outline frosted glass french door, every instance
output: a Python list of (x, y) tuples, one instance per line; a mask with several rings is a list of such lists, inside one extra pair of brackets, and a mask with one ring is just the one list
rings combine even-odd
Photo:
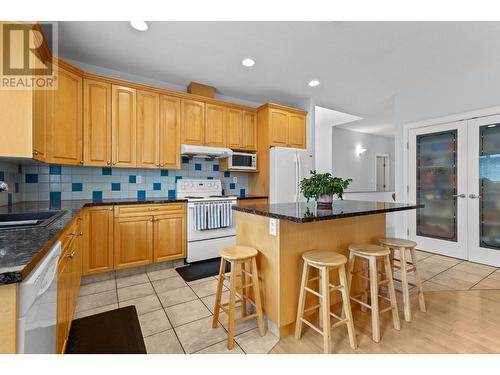
[(408, 191), (410, 200), (426, 207), (410, 212), (409, 229), (409, 237), (416, 241), (419, 249), (467, 260), (467, 209), (467, 121), (460, 121), (452, 123), (443, 124), (414, 129), (409, 132), (409, 178)]
[(469, 223), (468, 227), (469, 239), (468, 243), (469, 253), (469, 260), (477, 262), (500, 266), (500, 116), (492, 116), (468, 121), (468, 161), (468, 211)]

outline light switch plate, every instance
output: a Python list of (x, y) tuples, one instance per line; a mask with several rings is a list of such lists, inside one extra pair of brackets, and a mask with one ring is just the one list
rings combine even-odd
[(277, 234), (277, 220), (272, 218), (270, 219), (269, 220), (269, 234), (273, 236), (276, 236)]
[(136, 176), (136, 182), (137, 184), (141, 184), (142, 182), (142, 176)]
[(235, 176), (233, 176), (232, 181), (233, 183), (237, 183), (237, 177)]

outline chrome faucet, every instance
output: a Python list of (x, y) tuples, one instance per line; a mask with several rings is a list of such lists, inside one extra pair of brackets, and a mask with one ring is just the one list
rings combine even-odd
[(0, 181), (0, 192), (3, 191), (8, 191), (9, 187), (7, 183), (2, 181)]

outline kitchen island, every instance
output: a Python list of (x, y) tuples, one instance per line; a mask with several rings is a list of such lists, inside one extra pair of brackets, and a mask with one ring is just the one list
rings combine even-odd
[[(378, 238), (386, 237), (386, 213), (422, 208), (418, 205), (380, 202), (343, 200), (334, 202), (330, 209), (317, 209), (315, 202), (286, 203), (246, 206), (234, 206), (236, 225), (236, 240), (238, 245), (252, 246), (258, 250), (257, 264), (261, 281), (262, 304), (269, 323), (269, 330), (282, 337), (292, 333), (295, 323), (302, 265), (301, 255), (308, 250), (317, 249), (329, 249), (348, 256), (348, 245), (352, 243), (377, 243)], [(332, 305), (340, 301), (339, 295), (332, 293)], [(352, 290), (359, 290), (358, 280), (353, 280)], [(331, 276), (332, 283), (338, 284), (337, 277), (333, 272)], [(314, 301), (313, 297), (308, 297), (308, 306), (312, 306)], [(363, 266), (357, 263), (356, 268)]]

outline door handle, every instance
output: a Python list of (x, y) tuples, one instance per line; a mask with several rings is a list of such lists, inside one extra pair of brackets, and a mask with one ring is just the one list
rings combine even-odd
[(482, 197), (482, 196), (478, 194), (479, 195), (473, 194), (469, 194), (469, 198), (474, 199), (481, 199)]
[(466, 198), (466, 194), (455, 194), (457, 195), (453, 195), (453, 197), (464, 198)]

